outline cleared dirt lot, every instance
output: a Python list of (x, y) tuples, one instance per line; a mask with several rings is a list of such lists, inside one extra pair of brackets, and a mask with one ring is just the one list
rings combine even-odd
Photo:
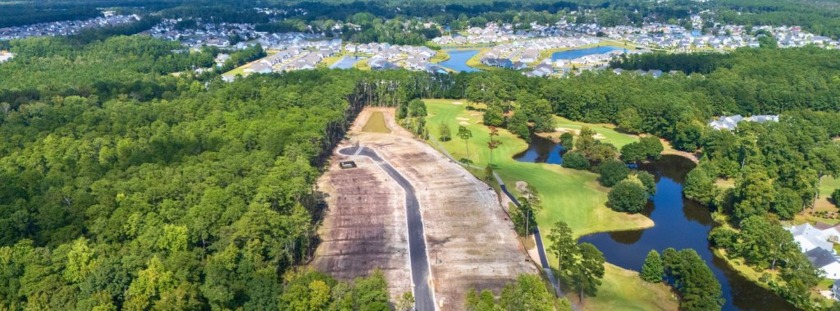
[[(471, 288), (499, 290), (521, 273), (538, 273), (516, 237), (511, 224), (502, 210), (495, 192), (455, 163), (451, 162), (442, 155), (395, 124), (393, 109), (368, 109), (362, 112), (350, 132), (350, 139), (339, 147), (353, 146), (357, 142), (373, 149), (410, 181), (416, 190), (423, 218), (435, 297), (439, 310), (462, 310), (467, 291)], [(363, 275), (381, 263), (392, 288), (392, 294), (402, 293), (410, 281), (406, 251), (405, 213), (403, 204), (404, 194), (384, 173), (362, 158), (336, 155), (333, 162), (353, 158), (361, 166), (356, 169), (342, 170), (334, 167), (320, 179), (321, 190), (329, 194), (330, 209), (321, 232), (324, 243), (319, 247), (314, 264), (319, 269), (342, 278)], [(392, 134), (368, 133), (360, 131), (373, 111), (383, 112)], [(376, 244), (375, 252), (358, 251)], [(359, 181), (364, 178), (377, 181), (364, 185)], [(354, 224), (344, 227), (338, 223)]]
[(322, 241), (317, 250), (312, 265), (317, 269), (341, 280), (351, 280), (356, 277), (367, 276), (375, 269), (381, 269), (388, 280), (392, 299), (411, 289), (411, 279), (408, 263), (407, 236), (405, 224), (405, 211), (403, 205), (404, 192), (388, 178), (386, 174), (369, 159), (356, 159), (357, 168), (344, 170), (338, 168), (338, 161), (333, 161), (329, 171), (319, 181), (319, 190), (328, 194), (327, 200), (329, 208), (319, 232)]

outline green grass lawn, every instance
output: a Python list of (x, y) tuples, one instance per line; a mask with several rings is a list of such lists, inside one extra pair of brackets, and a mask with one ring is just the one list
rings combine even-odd
[[(556, 116), (554, 118), (556, 128), (577, 130), (579, 131), (583, 126), (587, 126), (601, 136), (603, 136), (602, 142), (610, 143), (620, 149), (622, 146), (639, 140), (639, 136), (617, 132), (614, 125), (610, 124), (591, 124), (574, 121), (562, 117)], [(553, 135), (559, 136), (559, 134), (552, 134)]]
[(384, 133), (391, 133), (390, 129), (387, 127), (384, 116), (383, 112), (373, 112), (367, 122), (363, 127), (362, 132)]
[(622, 269), (610, 264), (605, 264), (605, 277), (596, 297), (586, 299), (582, 309), (595, 311), (608, 310), (637, 310), (641, 311), (656, 310), (677, 310), (679, 306), (678, 297), (670, 291), (670, 287), (662, 283), (656, 284), (648, 283), (640, 279), (637, 272)]
[(829, 176), (824, 176), (821, 181), (819, 189), (819, 198), (824, 199), (830, 197), (833, 192), (837, 189), (840, 189), (840, 178), (836, 178)]

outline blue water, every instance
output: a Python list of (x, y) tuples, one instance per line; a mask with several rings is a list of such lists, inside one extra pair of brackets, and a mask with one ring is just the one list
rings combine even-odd
[(353, 68), (354, 64), (363, 59), (365, 58), (363, 57), (351, 56), (346, 56), (342, 58), (342, 59), (330, 66), (331, 69), (348, 69)]
[(450, 55), (449, 59), (445, 61), (440, 63), (441, 66), (451, 69), (457, 72), (475, 72), (480, 70), (467, 65), (466, 62), (480, 51), (476, 50), (447, 50), (446, 52)]
[(514, 159), (521, 162), (532, 162), (541, 163), (562, 164), (562, 153), (566, 150), (563, 146), (552, 141), (532, 134), (531, 141), (527, 150), (514, 156)]
[[(707, 236), (715, 224), (708, 209), (693, 201), (683, 198), (682, 191), (685, 176), (696, 164), (679, 156), (666, 155), (654, 163), (640, 165), (639, 169), (647, 171), (655, 176), (657, 192), (652, 197), (643, 213), (655, 222), (655, 226), (644, 230), (639, 230), (593, 234), (581, 237), (579, 241), (592, 243), (603, 252), (607, 261), (623, 268), (639, 271), (648, 252), (653, 249), (661, 253), (664, 249), (672, 247), (678, 250), (688, 248), (694, 249), (709, 266), (721, 285), (723, 297), (726, 301), (723, 310), (796, 310), (792, 306), (776, 295), (750, 282), (729, 268), (727, 264), (713, 255), (709, 247)], [(533, 138), (528, 150), (513, 157), (519, 162), (537, 162), (559, 164), (562, 160), (561, 151), (562, 147), (546, 139), (537, 139)]]
[(585, 56), (597, 54), (604, 54), (609, 52), (618, 50), (623, 51), (624, 49), (616, 47), (610, 46), (601, 46), (597, 47), (583, 49), (569, 50), (552, 53), (551, 60), (570, 59), (574, 59), (579, 58)]

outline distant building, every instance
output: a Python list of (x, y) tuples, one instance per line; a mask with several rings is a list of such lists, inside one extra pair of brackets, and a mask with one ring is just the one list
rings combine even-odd
[(0, 52), (0, 63), (2, 63), (11, 59), (14, 57), (14, 54), (6, 52)]
[(779, 115), (757, 115), (750, 117), (744, 117), (740, 115), (734, 115), (732, 116), (728, 116), (720, 117), (716, 120), (710, 121), (709, 126), (717, 130), (733, 130), (737, 128), (737, 124), (743, 121), (755, 122), (759, 123), (772, 122), (779, 122)]

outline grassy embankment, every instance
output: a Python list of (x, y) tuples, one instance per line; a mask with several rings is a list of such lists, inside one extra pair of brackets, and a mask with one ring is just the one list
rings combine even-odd
[[(567, 169), (551, 164), (517, 162), (511, 157), (527, 148), (527, 143), (501, 128), (498, 139), (503, 144), (492, 152), (492, 164), (507, 184), (514, 185), (516, 181), (525, 181), (537, 189), (542, 197), (543, 208), (536, 217), (544, 232), (548, 231), (556, 221), (567, 222), (577, 236), (598, 232), (636, 229), (650, 227), (654, 222), (642, 215), (631, 215), (614, 212), (605, 206), (607, 189), (599, 185), (595, 173)], [(439, 143), (457, 159), (465, 158), (482, 167), (490, 162), (491, 154), (487, 147), (489, 139), (489, 129), (481, 123), (482, 116), (480, 112), (466, 110), (466, 100), (457, 106), (452, 100), (425, 100), (429, 114), (427, 125), (436, 141), (441, 121), (451, 127), (453, 140)], [(661, 299), (657, 297), (671, 297), (670, 288), (664, 285), (641, 284), (641, 280), (632, 272), (608, 265), (604, 283), (597, 296), (586, 300), (585, 309), (602, 310), (631, 305), (640, 310), (677, 309), (676, 299)], [(619, 147), (634, 141), (634, 137), (618, 133), (602, 125), (592, 125), (593, 130), (605, 137), (604, 141), (612, 143)], [(471, 130), (473, 138), (466, 143), (457, 136), (458, 127), (462, 125)], [(558, 127), (572, 127), (581, 125), (568, 120), (558, 119)]]
[(451, 57), (447, 51), (443, 50), (438, 50), (434, 56), (430, 59), (429, 58), (429, 62), (434, 63), (440, 63), (449, 60)]

